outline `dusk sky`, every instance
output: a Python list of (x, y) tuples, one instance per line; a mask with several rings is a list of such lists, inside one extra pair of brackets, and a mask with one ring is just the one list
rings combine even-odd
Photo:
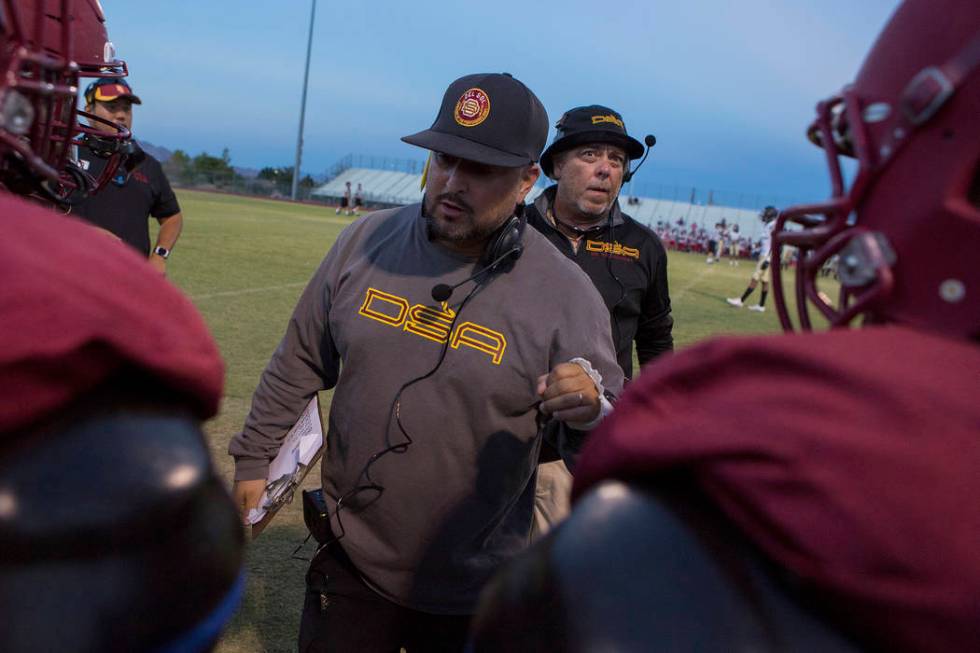
[[(821, 153), (803, 137), (817, 101), (834, 93), (854, 77), (862, 59), (899, 0), (723, 0), (591, 2), (572, 0), (561, 2), (409, 2), (389, 0), (335, 2), (318, 0), (307, 112), (303, 171), (322, 174), (348, 153), (422, 160), (425, 153), (398, 140), (431, 124), (447, 84), (470, 72), (507, 71), (527, 84), (545, 104), (552, 126), (566, 109), (596, 102), (621, 111), (631, 135), (655, 134), (659, 142), (634, 183), (634, 194), (655, 194), (674, 185), (742, 194), (757, 194), (780, 202), (825, 198), (829, 182)], [(103, 0), (111, 38), (130, 67), (130, 82), (145, 104), (136, 108), (134, 131), (139, 138), (172, 149), (218, 154), (227, 146), (235, 166), (256, 167), (293, 164), (311, 1), (173, 0), (157, 3)]]

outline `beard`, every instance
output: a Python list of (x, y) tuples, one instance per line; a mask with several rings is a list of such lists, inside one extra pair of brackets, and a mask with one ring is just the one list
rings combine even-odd
[[(454, 246), (467, 245), (471, 246), (485, 242), (499, 227), (503, 220), (493, 224), (481, 225), (476, 221), (473, 209), (462, 199), (451, 193), (443, 193), (436, 197), (430, 202), (428, 195), (423, 197), (422, 208), (422, 215), (426, 223), (427, 234), (430, 241), (438, 241)], [(438, 203), (443, 200), (447, 200), (463, 208), (463, 215), (451, 221), (439, 214)]]

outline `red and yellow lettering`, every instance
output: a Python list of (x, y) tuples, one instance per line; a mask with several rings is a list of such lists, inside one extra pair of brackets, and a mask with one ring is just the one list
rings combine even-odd
[(624, 246), (618, 242), (610, 243), (599, 241), (587, 240), (586, 245), (587, 251), (595, 253), (609, 253), (615, 256), (622, 256), (639, 259), (640, 254), (638, 249)]
[(587, 251), (592, 252), (604, 253), (606, 250), (606, 243), (599, 241), (587, 240), (586, 244), (587, 248)]
[(471, 322), (467, 322), (458, 326), (450, 339), (450, 330), (456, 314), (444, 301), (440, 309), (418, 304), (411, 307), (405, 298), (369, 287), (366, 292), (364, 300), (358, 311), (360, 315), (396, 328), (403, 327), (405, 331), (441, 344), (448, 342), (456, 350), (462, 345), (476, 349), (489, 355), (494, 365), (500, 365), (507, 346), (505, 337), (500, 333)]
[[(366, 293), (365, 299), (359, 310), (359, 314), (369, 318), (394, 327), (400, 327), (404, 322), (410, 306), (407, 301), (400, 297), (377, 290), (373, 288), (369, 288)], [(391, 306), (397, 310), (396, 314), (392, 313)], [(384, 312), (385, 303), (389, 310)]]
[(466, 322), (458, 326), (450, 343), (453, 348), (457, 349), (462, 345), (468, 346), (490, 355), (493, 363), (499, 365), (503, 357), (507, 344), (503, 334), (470, 322)]
[(450, 309), (443, 302), (443, 310), (437, 310), (421, 305), (415, 305), (410, 309), (408, 319), (404, 326), (405, 330), (436, 342), (443, 343), (449, 338), (451, 324), (456, 313)]

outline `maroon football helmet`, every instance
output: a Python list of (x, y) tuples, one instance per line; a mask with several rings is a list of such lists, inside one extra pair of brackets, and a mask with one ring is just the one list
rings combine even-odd
[[(807, 135), (826, 152), (834, 195), (827, 202), (785, 209), (777, 220), (773, 236), (773, 261), (780, 261), (783, 246), (799, 248), (794, 295), (801, 329), (811, 329), (808, 305), (812, 304), (835, 326), (846, 326), (860, 315), (870, 322), (894, 322), (963, 337), (980, 337), (980, 140), (980, 3), (976, 0), (906, 0), (897, 10), (869, 54), (854, 83), (836, 96), (817, 104), (817, 117)], [(836, 307), (822, 299), (815, 280), (823, 264), (834, 255), (839, 255), (840, 296)], [(784, 329), (793, 330), (778, 264), (773, 266), (775, 300)], [(848, 188), (845, 182), (839, 156), (855, 157), (858, 169)]]
[[(15, 193), (36, 195), (60, 201), (75, 193), (93, 191), (112, 177), (128, 149), (130, 133), (124, 127), (75, 110), (80, 77), (124, 77), (127, 73), (125, 63), (116, 59), (114, 47), (108, 40), (103, 12), (97, 0), (0, 0), (0, 172), (0, 185)], [(93, 141), (95, 150), (109, 158), (99, 180), (95, 180), (74, 163), (74, 146), (81, 139)], [(80, 112), (88, 121), (113, 125), (115, 133), (106, 134), (76, 120)]]

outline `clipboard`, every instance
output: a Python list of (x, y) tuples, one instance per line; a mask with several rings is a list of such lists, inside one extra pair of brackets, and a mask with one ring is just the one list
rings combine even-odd
[(292, 502), (296, 489), (300, 487), (309, 471), (314, 468), (322, 456), (325, 449), (325, 438), (318, 394), (315, 394), (301, 414), (297, 421), (287, 433), (277, 456), (270, 464), (266, 488), (259, 502), (259, 507), (248, 512), (248, 520), (252, 527), (251, 538), (256, 539), (264, 530), (282, 507)]

